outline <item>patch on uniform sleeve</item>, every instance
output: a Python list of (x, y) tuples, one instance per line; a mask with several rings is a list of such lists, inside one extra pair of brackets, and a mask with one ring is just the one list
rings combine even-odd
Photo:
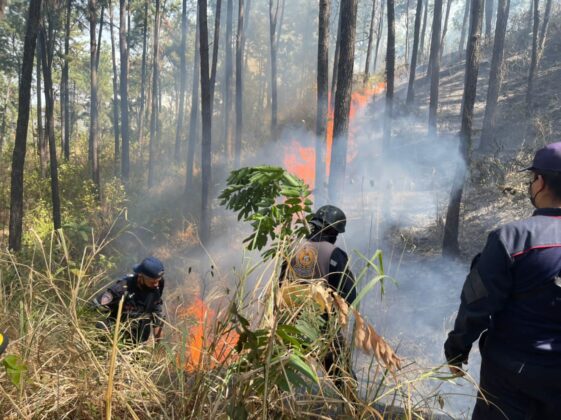
[(465, 298), (467, 303), (469, 304), (478, 300), (484, 298), (488, 296), (488, 292), (484, 283), (476, 267), (474, 267), (467, 276), (462, 292)]
[(318, 257), (318, 253), (316, 248), (308, 244), (303, 244), (296, 252), (292, 261), (292, 268), (296, 276), (300, 278), (307, 279), (311, 279), (314, 275)]
[(330, 266), (335, 267), (337, 267), (337, 261), (336, 261), (332, 259), (330, 259)]
[(100, 303), (102, 305), (106, 305), (112, 302), (113, 298), (113, 294), (111, 292), (107, 291), (101, 296)]

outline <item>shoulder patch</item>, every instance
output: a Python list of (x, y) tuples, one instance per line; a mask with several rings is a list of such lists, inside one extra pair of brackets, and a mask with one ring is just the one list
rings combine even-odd
[(315, 269), (317, 262), (318, 256), (318, 252), (316, 248), (308, 244), (304, 244), (297, 250), (292, 261), (292, 268), (297, 277), (308, 279), (314, 276)]

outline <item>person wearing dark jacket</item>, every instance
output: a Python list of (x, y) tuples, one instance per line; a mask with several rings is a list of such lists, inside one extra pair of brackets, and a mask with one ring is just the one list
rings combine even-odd
[(561, 412), (561, 143), (551, 144), (536, 153), (531, 167), (525, 169), (531, 176), (528, 188), (531, 202), (536, 208), (532, 217), (507, 224), (490, 233), (485, 248), (473, 261), (461, 294), (461, 302), (453, 330), (449, 334), (444, 346), (445, 354), (453, 374), (462, 375), (461, 365), (467, 363), (472, 344), (478, 339), (482, 358), (480, 380), (481, 394), (474, 407), (473, 420), (514, 419), (534, 419), (538, 420), (558, 419)]
[[(284, 265), (280, 278), (281, 284), (285, 279), (292, 280), (301, 280), (324, 279), (330, 287), (346, 300), (350, 306), (356, 298), (356, 293), (354, 277), (349, 267), (349, 261), (346, 252), (335, 245), (338, 235), (345, 232), (346, 222), (346, 217), (342, 210), (332, 205), (326, 205), (319, 208), (314, 214), (310, 222), (311, 226), (311, 233), (305, 240), (295, 245), (289, 263)], [(337, 385), (341, 388), (343, 384), (339, 378), (345, 374), (354, 376), (350, 364), (350, 359), (344, 349), (344, 339), (339, 332), (331, 345), (332, 349), (326, 356), (324, 360), (324, 366), (327, 372), (335, 376)], [(345, 373), (340, 369), (344, 366)]]
[(154, 257), (149, 257), (133, 267), (133, 274), (129, 274), (118, 280), (105, 290), (95, 297), (93, 303), (107, 315), (107, 323), (111, 325), (115, 323), (118, 315), (119, 302), (124, 297), (121, 319), (121, 323), (128, 321), (128, 329), (126, 329), (126, 338), (135, 344), (143, 343), (148, 340), (152, 331), (157, 343), (161, 338), (163, 321), (163, 302), (162, 297), (164, 286), (164, 267), (161, 261)]

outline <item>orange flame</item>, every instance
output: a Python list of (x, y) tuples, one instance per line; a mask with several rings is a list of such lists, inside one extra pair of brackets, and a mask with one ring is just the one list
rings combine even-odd
[[(293, 139), (286, 148), (283, 162), (286, 169), (290, 172), (298, 176), (313, 189), (315, 184), (316, 151), (314, 146), (304, 146), (298, 139)], [(356, 146), (353, 141), (354, 137), (353, 135), (354, 131), (353, 122), (360, 111), (364, 110), (374, 95), (381, 93), (385, 88), (385, 82), (380, 82), (372, 87), (367, 87), (352, 93), (349, 117), (349, 152), (347, 158), (348, 163), (352, 162), (357, 154)], [(330, 104), (327, 118), (326, 135), (326, 157), (325, 155), (326, 166), (325, 171), (327, 177), (329, 174), (334, 124), (333, 110)]]
[[(225, 362), (236, 345), (239, 337), (237, 333), (231, 331), (216, 338), (212, 332), (205, 331), (216, 324), (216, 312), (205, 304), (201, 299), (197, 299), (192, 305), (187, 308), (181, 308), (178, 313), (179, 318), (187, 318), (194, 319), (197, 323), (190, 328), (189, 333), (185, 362), (183, 366), (187, 371), (192, 372), (199, 370), (212, 369)], [(178, 364), (180, 359), (178, 354)]]

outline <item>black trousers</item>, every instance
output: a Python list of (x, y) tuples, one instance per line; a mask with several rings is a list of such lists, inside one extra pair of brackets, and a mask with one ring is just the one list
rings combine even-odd
[(472, 420), (493, 420), (497, 419), (506, 420), (556, 420), (561, 419), (561, 368), (549, 368), (519, 363), (508, 366), (499, 365), (488, 358), (484, 356), (481, 363), (480, 387), (487, 401), (484, 400), (480, 394), (474, 409)]

